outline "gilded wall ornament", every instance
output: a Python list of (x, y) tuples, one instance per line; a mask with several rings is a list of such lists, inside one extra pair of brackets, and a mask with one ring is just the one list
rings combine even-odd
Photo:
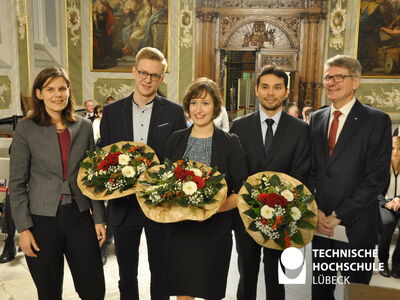
[(27, 15), (27, 9), (26, 0), (17, 0), (16, 5), (16, 13), (17, 23), (19, 38), (21, 40), (25, 40), (26, 33)]
[(10, 79), (6, 76), (0, 76), (0, 109), (4, 109), (9, 108), (11, 101), (11, 83)]
[(70, 30), (71, 36), (71, 41), (74, 45), (76, 47), (79, 41), (80, 37), (79, 29), (80, 31), (81, 22), (80, 11), (75, 0), (68, 0), (67, 11), (67, 25)]
[(180, 40), (180, 46), (186, 48), (188, 48), (192, 47), (192, 38), (193, 18), (193, 14), (192, 10), (189, 9), (188, 1), (184, 0), (183, 7), (183, 8), (180, 12), (180, 25), (181, 29)]
[(329, 47), (334, 49), (338, 51), (343, 48), (344, 43), (344, 39), (342, 34), (344, 31), (346, 27), (346, 9), (342, 9), (342, 0), (338, 0), (336, 3), (336, 7), (331, 11), (330, 16), (330, 29), (334, 35), (329, 38)]

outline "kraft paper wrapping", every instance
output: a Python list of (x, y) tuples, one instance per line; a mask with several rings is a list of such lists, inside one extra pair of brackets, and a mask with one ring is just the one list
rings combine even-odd
[[(119, 198), (133, 194), (136, 192), (136, 188), (137, 182), (133, 187), (122, 192), (121, 193), (118, 189), (111, 194), (106, 194), (105, 189), (103, 192), (97, 193), (94, 192), (94, 187), (88, 187), (83, 184), (83, 179), (86, 175), (87, 169), (81, 167), (78, 173), (77, 182), (78, 186), (83, 194), (92, 200), (109, 200)], [(136, 142), (122, 141), (117, 143), (111, 144), (102, 148), (104, 151), (109, 152), (114, 144), (120, 149), (121, 149), (123, 145), (128, 143), (134, 147), (139, 147), (144, 146), (145, 148), (144, 153), (154, 153), (152, 161), (159, 164), (159, 160), (153, 149), (144, 143)], [(86, 162), (89, 161), (90, 163), (90, 158), (87, 157), (84, 161)]]
[[(248, 193), (246, 189), (243, 185), (239, 192), (238, 209), (246, 230), (249, 235), (259, 244), (264, 247), (272, 249), (283, 250), (279, 245), (272, 240), (265, 241), (264, 237), (262, 236), (260, 232), (248, 229), (249, 225), (253, 220), (253, 219), (243, 213), (251, 208), (243, 198), (242, 195)], [(294, 187), (298, 185), (303, 184), (300, 181), (284, 173), (265, 171), (253, 175), (249, 177), (246, 181), (253, 186), (253, 185), (260, 184), (262, 175), (266, 175), (267, 177), (271, 177), (272, 175), (276, 175), (280, 178), (281, 182), (290, 183)], [(304, 245), (295, 244), (292, 240), (291, 247), (301, 248), (308, 244), (312, 240), (314, 233), (315, 229), (311, 230), (303, 229), (299, 229), (302, 235), (304, 241)], [(314, 212), (315, 216), (310, 218), (303, 218), (307, 221), (316, 226), (317, 222), (317, 205), (315, 199), (308, 205), (308, 209)], [(304, 189), (307, 194), (311, 194), (311, 193), (304, 184)]]
[[(137, 199), (140, 206), (147, 218), (160, 223), (172, 223), (186, 220), (203, 221), (209, 218), (217, 212), (226, 199), (228, 188), (225, 179), (220, 182), (224, 185), (218, 192), (214, 198), (218, 201), (207, 205), (201, 208), (193, 207), (184, 207), (174, 204), (164, 202), (157, 206), (150, 205), (145, 203), (146, 199), (142, 195), (142, 191), (146, 190), (149, 187), (139, 182), (144, 181), (151, 182), (152, 179), (147, 172), (157, 172), (161, 167), (165, 167), (165, 165), (157, 165), (149, 169), (140, 176), (137, 185)], [(210, 172), (212, 168), (198, 162), (196, 164), (203, 166)], [(220, 173), (216, 171), (215, 175), (220, 175)]]

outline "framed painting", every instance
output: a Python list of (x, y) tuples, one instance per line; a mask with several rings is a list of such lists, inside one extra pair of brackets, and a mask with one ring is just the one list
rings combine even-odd
[(135, 62), (135, 56), (140, 49), (149, 46), (154, 47), (162, 51), (168, 60), (169, 38), (169, 0), (90, 0), (90, 25), (91, 53), (91, 70), (102, 72), (130, 72)]
[(358, 33), (357, 50), (357, 57), (361, 64), (363, 69), (363, 77), (374, 77), (389, 78), (400, 77), (400, 1), (396, 0), (360, 0), (359, 5)]

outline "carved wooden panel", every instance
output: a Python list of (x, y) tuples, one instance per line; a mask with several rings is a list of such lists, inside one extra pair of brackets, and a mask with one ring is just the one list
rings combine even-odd
[(300, 1), (296, 0), (197, 0), (197, 7), (225, 8), (281, 8), (326, 8), (328, 0), (304, 0)]
[(278, 17), (280, 18), (268, 17), (257, 17), (253, 16), (249, 17), (244, 17), (224, 16), (220, 22), (220, 32), (222, 33), (220, 37), (220, 48), (241, 48), (245, 47), (254, 48), (296, 48), (298, 44), (297, 37), (300, 26), (300, 19), (292, 17), (288, 18)]

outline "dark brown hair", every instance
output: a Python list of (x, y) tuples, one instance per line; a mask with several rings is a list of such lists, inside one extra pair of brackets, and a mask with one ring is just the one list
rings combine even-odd
[(210, 95), (213, 101), (214, 105), (214, 111), (213, 118), (215, 119), (219, 115), (221, 111), (222, 99), (218, 85), (214, 81), (210, 79), (205, 77), (201, 77), (196, 79), (187, 89), (185, 95), (183, 99), (183, 108), (185, 112), (189, 113), (190, 101), (195, 98), (204, 98), (208, 94)]
[[(49, 67), (42, 70), (36, 77), (33, 84), (31, 94), (33, 106), (33, 112), (27, 116), (27, 119), (32, 119), (36, 124), (41, 125), (47, 126), (52, 124), (51, 117), (47, 112), (45, 108), (44, 101), (36, 97), (36, 89), (41, 90), (45, 87), (44, 85), (48, 80), (48, 83), (54, 79), (58, 77), (62, 77), (66, 81), (68, 89), (70, 89), (70, 80), (66, 72), (63, 68), (59, 67)], [(75, 102), (71, 90), (67, 105), (62, 111), (61, 116), (63, 122), (77, 122), (74, 109)]]
[(285, 89), (289, 88), (288, 87), (288, 80), (289, 82), (288, 76), (284, 70), (280, 67), (275, 65), (264, 65), (258, 74), (256, 80), (257, 88), (258, 88), (262, 76), (270, 74), (277, 76), (278, 78), (282, 78), (284, 81)]

